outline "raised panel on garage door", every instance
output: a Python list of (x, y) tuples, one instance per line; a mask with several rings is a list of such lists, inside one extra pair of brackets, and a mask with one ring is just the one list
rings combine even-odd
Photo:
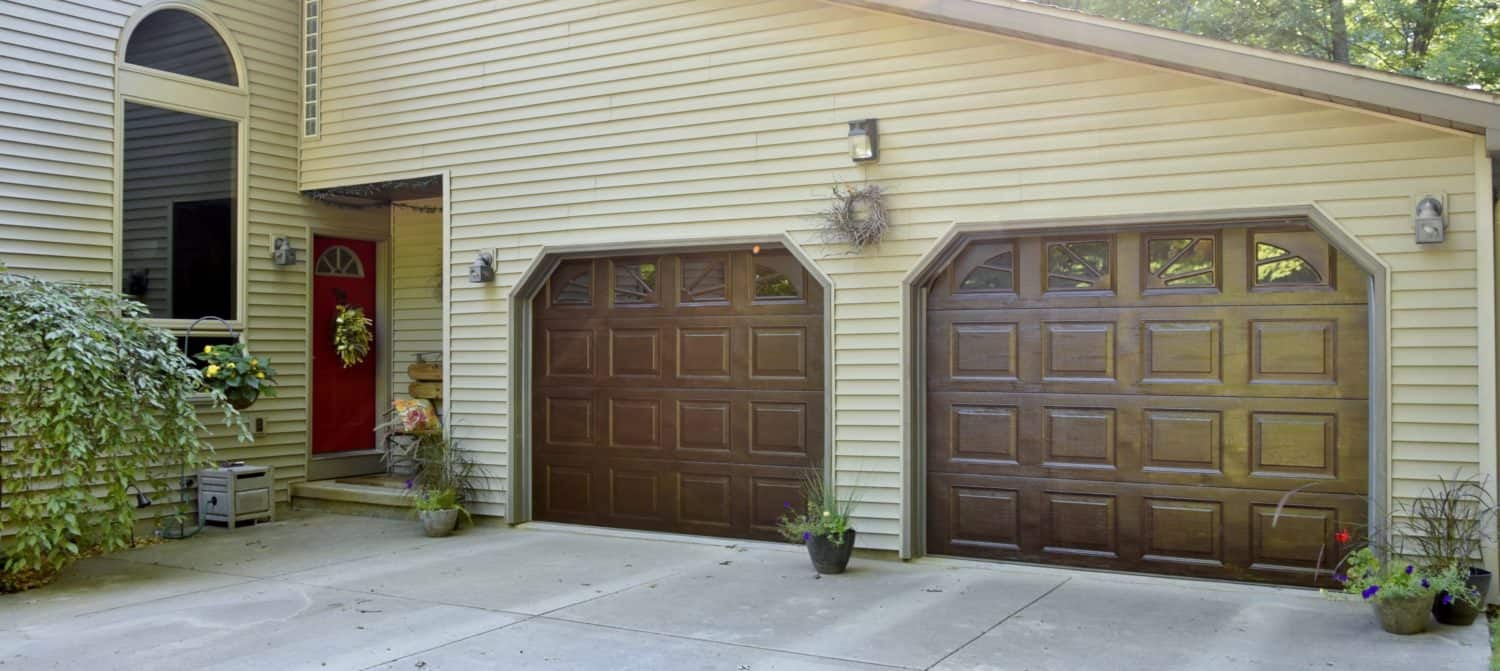
[[(928, 552), (1134, 570), (1306, 584), (1334, 530), (1362, 522), (1368, 482), (1368, 322), (1364, 275), (1312, 230), (1285, 226), (1242, 226), (969, 241), (930, 286), (926, 319)], [(1317, 484), (1291, 497), (1276, 524), (1267, 515), (1288, 492), (1310, 483)]]
[(639, 253), (615, 257), (564, 260), (534, 300), (532, 447), (535, 518), (545, 520), (738, 537), (776, 538), (774, 524), (787, 502), (797, 501), (805, 472), (820, 464), (825, 449), (822, 289), (784, 249), (762, 249), (680, 254)]

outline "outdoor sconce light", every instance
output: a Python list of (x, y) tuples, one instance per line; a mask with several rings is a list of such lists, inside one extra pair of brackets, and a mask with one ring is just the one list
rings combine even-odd
[(1442, 201), (1438, 196), (1427, 195), (1420, 199), (1416, 206), (1414, 215), (1415, 239), (1417, 244), (1437, 244), (1445, 241), (1446, 225), (1446, 219)]
[(289, 266), (297, 264), (297, 251), (292, 246), (289, 238), (282, 236), (273, 239), (272, 248), (272, 259), (274, 264), (278, 266)]
[(877, 119), (871, 119), (849, 121), (849, 136), (848, 134), (850, 157), (856, 163), (874, 162), (878, 160), (878, 146)]
[(492, 254), (488, 252), (480, 252), (474, 261), (470, 264), (468, 276), (470, 283), (486, 283), (492, 281), (495, 275), (494, 262), (494, 258)]

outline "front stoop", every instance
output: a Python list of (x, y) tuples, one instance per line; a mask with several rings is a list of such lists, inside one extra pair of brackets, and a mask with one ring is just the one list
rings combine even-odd
[(302, 511), (316, 511), (340, 514), (391, 519), (409, 519), (413, 517), (412, 502), (400, 482), (378, 478), (354, 478), (348, 479), (305, 482), (293, 484), (291, 488), (292, 509)]

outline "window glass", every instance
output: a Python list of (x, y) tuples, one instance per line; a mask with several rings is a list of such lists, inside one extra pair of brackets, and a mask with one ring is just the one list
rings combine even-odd
[(1272, 231), (1255, 233), (1254, 283), (1258, 287), (1315, 286), (1328, 285), (1329, 271), (1331, 264), (1331, 249), (1317, 233), (1310, 231)]
[(753, 298), (758, 301), (791, 301), (802, 298), (804, 274), (799, 262), (790, 253), (769, 250), (752, 256), (754, 267), (754, 277)]
[(592, 261), (581, 261), (562, 264), (552, 277), (552, 293), (554, 305), (592, 305)]
[(1006, 292), (1014, 290), (1013, 255), (1009, 250), (988, 259), (971, 270), (961, 283), (959, 288), (959, 292), (993, 292), (997, 291)]
[(1147, 243), (1148, 269), (1149, 275), (1147, 287), (1152, 289), (1169, 288), (1192, 288), (1216, 286), (1214, 248), (1214, 238), (1206, 237), (1181, 237), (1149, 239)]
[(235, 216), (237, 125), (233, 122), (126, 102), (124, 123), (123, 224), (123, 292), (145, 303), (153, 317), (183, 319), (211, 316), (236, 319), (237, 227)]
[(656, 303), (657, 265), (653, 262), (616, 262), (611, 262), (614, 267), (614, 285), (613, 300), (616, 305), (648, 305)]
[(1110, 290), (1110, 259), (1111, 245), (1108, 240), (1084, 240), (1086, 241), (1047, 242), (1047, 264), (1048, 271), (1047, 290)]
[(726, 261), (721, 257), (682, 257), (681, 262), (680, 302), (684, 303), (727, 302), (728, 296)]
[(190, 12), (176, 9), (164, 9), (148, 15), (131, 33), (126, 49), (125, 62), (132, 64), (229, 85), (238, 85), (234, 64), (227, 46), (217, 32), (203, 20)]

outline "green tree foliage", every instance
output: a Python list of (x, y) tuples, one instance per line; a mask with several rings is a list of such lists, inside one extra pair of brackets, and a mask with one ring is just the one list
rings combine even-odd
[(1051, 4), (1099, 15), (1293, 54), (1343, 62), (1469, 87), (1500, 91), (1500, 3), (1495, 0), (1057, 0)]
[[(0, 545), (0, 587), (55, 573), (88, 548), (119, 549), (131, 543), (136, 522), (136, 492), (165, 494), (179, 468), (195, 469), (206, 462), (210, 449), (201, 437), (203, 428), (190, 397), (202, 392), (202, 375), (178, 349), (173, 335), (142, 322), (146, 307), (105, 289), (45, 281), (6, 273), (0, 265), (0, 436), (6, 437), (0, 465), (0, 527), (15, 532)], [(218, 394), (215, 399), (246, 437), (244, 425)]]

